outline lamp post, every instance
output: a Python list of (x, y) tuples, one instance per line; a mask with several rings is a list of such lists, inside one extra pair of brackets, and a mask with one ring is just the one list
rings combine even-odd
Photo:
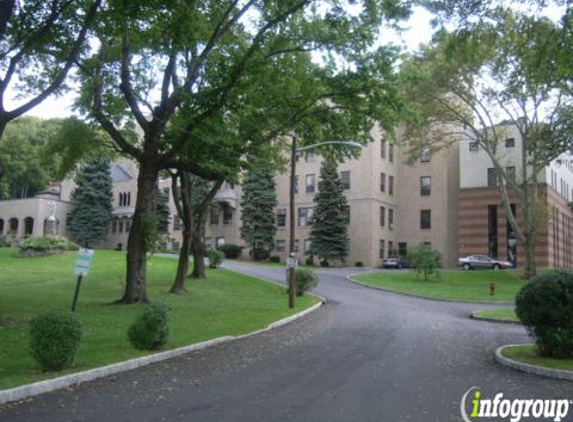
[(289, 257), (291, 261), (288, 266), (289, 308), (294, 308), (295, 304), (296, 287), (294, 257), (295, 258), (294, 248), (295, 240), (295, 194), (296, 172), (296, 153), (325, 145), (344, 145), (353, 148), (361, 148), (362, 145), (353, 141), (331, 141), (323, 142), (297, 148), (296, 143), (296, 136), (292, 135), (291, 152), (290, 194), (289, 201), (290, 224), (289, 231)]

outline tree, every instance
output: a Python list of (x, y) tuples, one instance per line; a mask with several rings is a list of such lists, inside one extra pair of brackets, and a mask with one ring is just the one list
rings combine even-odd
[(269, 169), (250, 170), (242, 186), (241, 209), (241, 226), (240, 231), (241, 237), (246, 243), (250, 245), (252, 254), (254, 259), (259, 259), (257, 251), (261, 249), (269, 252), (273, 249), (274, 241), (274, 237), (277, 230), (275, 208), (277, 206), (276, 189), (276, 185), (273, 172)]
[[(403, 17), (407, 10), (393, 2), (359, 2), (363, 9), (361, 15), (350, 15), (338, 0), (326, 3), (318, 0), (277, 1), (205, 1), (199, 7), (194, 3), (156, 0), (152, 2), (110, 2), (96, 32), (101, 48), (81, 64), (82, 90), (79, 102), (85, 111), (106, 130), (122, 152), (134, 158), (139, 163), (138, 194), (128, 243), (126, 288), (120, 303), (147, 302), (145, 225), (154, 208), (154, 187), (159, 172), (164, 169), (186, 170), (209, 180), (227, 179), (243, 167), (246, 157), (271, 147), (273, 141), (287, 130), (291, 130), (309, 114), (316, 116), (314, 125), (299, 125), (298, 130), (324, 135), (338, 129), (340, 134), (363, 132), (361, 139), (366, 140), (374, 115), (384, 121), (395, 115), (395, 104), (384, 104), (385, 98), (394, 98), (395, 88), (386, 79), (375, 76), (393, 73), (389, 51), (361, 54), (376, 38), (376, 29), (384, 16), (394, 19)], [(304, 66), (311, 66), (309, 51), (321, 49), (324, 53), (325, 65), (315, 66), (304, 82), (316, 96), (309, 98), (298, 83), (281, 92), (270, 82), (292, 71), (303, 76)], [(307, 58), (296, 68), (286, 67), (289, 60)], [(262, 105), (257, 113), (254, 106), (244, 107), (245, 103)], [(374, 70), (374, 77), (365, 75), (364, 70)], [(133, 129), (139, 125), (140, 140)], [(310, 81), (316, 77), (317, 88)], [(264, 121), (263, 129), (255, 128)], [(289, 109), (289, 102), (298, 106)]]
[(169, 197), (158, 188), (157, 186), (155, 196), (156, 194), (156, 201), (154, 213), (157, 223), (157, 230), (159, 234), (165, 234), (169, 232), (169, 227), (171, 220), (171, 213), (169, 205)]
[(439, 274), (440, 262), (440, 256), (439, 252), (431, 248), (431, 246), (422, 244), (416, 247), (413, 247), (408, 250), (408, 260), (415, 269), (418, 275), (423, 273), (424, 281), (428, 281), (428, 276), (434, 274)]
[[(493, 20), (469, 31), (461, 31), (456, 34), (442, 32), (433, 47), (425, 49), (421, 55), (412, 59), (403, 67), (404, 93), (416, 110), (418, 120), (411, 124), (405, 136), (413, 146), (412, 151), (419, 153), (421, 146), (436, 149), (444, 148), (453, 141), (461, 139), (473, 142), (489, 156), (496, 172), (502, 205), (518, 240), (525, 248), (525, 277), (536, 275), (535, 248), (538, 233), (546, 229), (548, 221), (540, 190), (538, 177), (541, 170), (566, 150), (568, 137), (559, 136), (563, 114), (568, 112), (572, 97), (563, 80), (553, 77), (555, 50), (552, 40), (558, 30), (554, 23), (544, 18), (534, 18), (500, 11)], [(515, 176), (508, 172), (497, 150), (506, 137), (508, 125), (517, 130), (524, 146), (519, 163), (520, 171)], [(510, 195), (515, 195), (521, 203), (519, 223), (511, 207)]]
[(317, 193), (314, 198), (316, 205), (314, 209), (311, 233), (311, 248), (312, 254), (316, 255), (327, 265), (330, 260), (344, 260), (348, 255), (349, 242), (348, 233), (348, 207), (342, 183), (339, 178), (336, 163), (332, 160), (325, 160), (321, 167)]
[(104, 240), (106, 236), (108, 224), (112, 217), (112, 204), (113, 196), (110, 169), (110, 162), (106, 159), (93, 159), (84, 166), (77, 175), (75, 188), (72, 193), (72, 209), (69, 220), (69, 229), (79, 243), (86, 245), (97, 243)]

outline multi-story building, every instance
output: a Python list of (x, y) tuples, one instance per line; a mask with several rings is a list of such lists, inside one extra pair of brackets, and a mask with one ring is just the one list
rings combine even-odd
[[(501, 204), (497, 175), (493, 163), (485, 151), (479, 149), (477, 143), (467, 141), (460, 146), (460, 184), (458, 212), (459, 255), (486, 254), (516, 262), (517, 267), (524, 265), (524, 249), (519, 243), (507, 219), (505, 209)], [(538, 178), (541, 202), (548, 212), (546, 220), (539, 223), (548, 228), (540, 232), (536, 244), (536, 264), (541, 267), (556, 267), (573, 268), (573, 215), (571, 204), (573, 197), (573, 155), (563, 154), (539, 172)], [(504, 125), (505, 141), (497, 147), (496, 156), (510, 177), (515, 177), (518, 182), (523, 179), (522, 152), (523, 144), (516, 126)], [(519, 221), (521, 210), (521, 204), (517, 195), (509, 190), (510, 204)]]

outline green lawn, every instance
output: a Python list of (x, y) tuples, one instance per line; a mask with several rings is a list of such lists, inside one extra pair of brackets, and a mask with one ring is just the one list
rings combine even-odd
[[(127, 329), (145, 305), (108, 305), (121, 296), (124, 286), (125, 255), (120, 252), (96, 250), (91, 273), (84, 279), (77, 310), (83, 324), (83, 338), (75, 367), (59, 373), (41, 373), (29, 353), (27, 323), (33, 315), (48, 309), (70, 307), (75, 285), (73, 270), (76, 253), (40, 258), (20, 258), (16, 249), (0, 248), (0, 385), (1, 389), (137, 357), (146, 354), (132, 348), (127, 339)], [(242, 334), (265, 327), (270, 323), (315, 304), (317, 299), (310, 297), (298, 298), (296, 309), (291, 312), (287, 307), (287, 295), (282, 287), (222, 269), (208, 270), (208, 278), (204, 280), (189, 280), (187, 284), (188, 293), (179, 296), (168, 293), (176, 268), (176, 259), (154, 257), (149, 261), (148, 292), (151, 300), (166, 303), (172, 308), (172, 337), (166, 348), (182, 346), (226, 335)]]
[[(368, 285), (377, 286), (388, 290), (416, 295), (431, 298), (438, 298), (457, 301), (496, 302), (513, 302), (517, 293), (525, 282), (512, 272), (486, 270), (465, 272), (466, 271), (445, 271), (441, 273), (439, 278), (433, 277), (426, 282), (414, 272), (390, 271), (353, 276), (353, 280)], [(497, 283), (497, 288), (495, 296), (489, 296), (489, 283)]]
[(535, 345), (520, 345), (518, 346), (508, 347), (503, 350), (502, 355), (507, 358), (515, 360), (522, 363), (535, 365), (553, 369), (566, 370), (573, 371), (573, 359), (561, 359), (545, 358), (537, 356), (537, 349)]
[(494, 310), (483, 310), (476, 312), (476, 315), (480, 317), (484, 317), (493, 319), (497, 319), (502, 321), (506, 321), (519, 322), (519, 319), (518, 319), (514, 309), (498, 309)]

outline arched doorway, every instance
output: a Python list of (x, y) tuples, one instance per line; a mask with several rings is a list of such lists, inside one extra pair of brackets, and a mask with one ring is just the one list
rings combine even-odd
[(24, 220), (24, 234), (25, 236), (29, 236), (33, 234), (34, 226), (34, 219), (31, 217), (26, 217)]
[(12, 237), (16, 237), (18, 234), (18, 232), (19, 222), (17, 218), (11, 218), (9, 221), (9, 230), (8, 234), (12, 236)]
[(0, 236), (3, 235), (4, 229), (4, 220), (2, 219), (0, 219)]

